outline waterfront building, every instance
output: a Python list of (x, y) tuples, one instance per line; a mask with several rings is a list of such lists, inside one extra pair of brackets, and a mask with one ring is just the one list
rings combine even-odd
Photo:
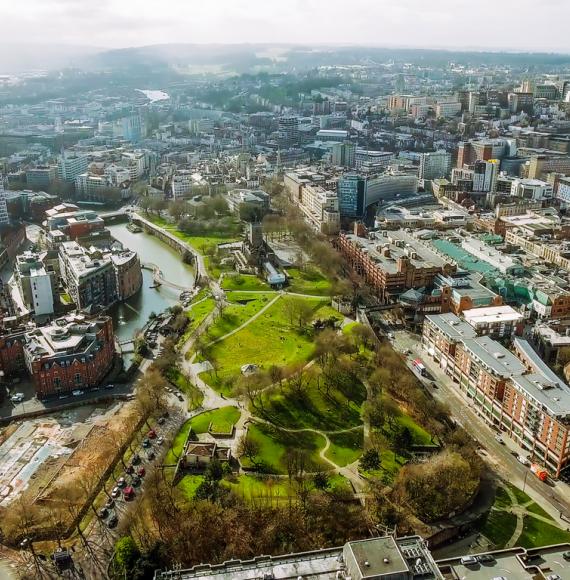
[(57, 281), (55, 272), (52, 268), (48, 267), (40, 260), (40, 256), (36, 253), (28, 251), (23, 254), (17, 256), (14, 272), (14, 277), (24, 304), (28, 309), (34, 313), (37, 318), (52, 315), (54, 311), (54, 296), (57, 291)]

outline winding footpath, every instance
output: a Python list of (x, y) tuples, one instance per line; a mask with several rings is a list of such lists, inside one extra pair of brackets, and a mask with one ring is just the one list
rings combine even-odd
[[(342, 467), (326, 456), (332, 444), (329, 436), (364, 429), (364, 433), (368, 433), (367, 424), (334, 431), (320, 430), (312, 428), (285, 428), (255, 416), (236, 398), (222, 396), (203, 380), (199, 376), (202, 371), (196, 363), (196, 352), (187, 358), (196, 341), (209, 327), (222, 310), (221, 305), (226, 304), (226, 295), (220, 284), (222, 278), (216, 282), (208, 275), (203, 256), (194, 248), (186, 243), (195, 258), (197, 271), (202, 281), (207, 281), (213, 296), (218, 302), (216, 308), (207, 316), (179, 350), (181, 354), (181, 370), (202, 393), (204, 397), (200, 412), (217, 409), (226, 406), (235, 406), (241, 410), (241, 415), (236, 427), (236, 432), (232, 447), (236, 447), (238, 439), (245, 432), (249, 423), (265, 423), (277, 429), (291, 433), (312, 432), (323, 438), (325, 444), (319, 451), (319, 458), (330, 466), (331, 470), (349, 480), (358, 498), (363, 501), (366, 482), (358, 473), (358, 461)], [(209, 345), (217, 344), (238, 333), (256, 320), (284, 296), (290, 296), (314, 299), (325, 299), (329, 297), (287, 291), (276, 291), (275, 297), (238, 327), (209, 343)], [(153, 228), (159, 229), (171, 237), (174, 237), (172, 233), (139, 216), (140, 220)], [(267, 294), (268, 291), (242, 291), (250, 294)], [(307, 367), (314, 365), (315, 360), (307, 362)], [(189, 308), (207, 299), (207, 297), (193, 304)], [(189, 417), (196, 413), (187, 413)]]

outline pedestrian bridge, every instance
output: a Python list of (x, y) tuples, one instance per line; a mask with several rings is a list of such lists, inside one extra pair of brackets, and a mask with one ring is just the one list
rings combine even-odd
[(191, 289), (191, 287), (187, 286), (180, 285), (173, 282), (167, 280), (164, 276), (158, 265), (150, 262), (144, 262), (140, 264), (142, 268), (153, 272), (153, 280), (155, 285), (159, 286), (163, 285), (180, 291), (186, 291)]

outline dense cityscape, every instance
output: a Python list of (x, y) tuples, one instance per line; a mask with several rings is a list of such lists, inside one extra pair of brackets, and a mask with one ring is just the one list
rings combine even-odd
[(73, 62), (8, 70), (0, 82), (0, 578), (281, 579), (570, 579), (570, 56), (565, 54), (267, 45), (160, 45), (76, 55)]

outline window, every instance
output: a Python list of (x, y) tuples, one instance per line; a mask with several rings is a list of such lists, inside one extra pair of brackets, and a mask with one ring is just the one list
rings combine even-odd
[(75, 384), (79, 386), (80, 385), (82, 384), (82, 377), (80, 373), (76, 373), (74, 376), (74, 380)]
[(60, 377), (56, 377), (58, 376), (54, 377), (53, 382), (55, 390), (58, 391), (61, 389), (61, 381)]

